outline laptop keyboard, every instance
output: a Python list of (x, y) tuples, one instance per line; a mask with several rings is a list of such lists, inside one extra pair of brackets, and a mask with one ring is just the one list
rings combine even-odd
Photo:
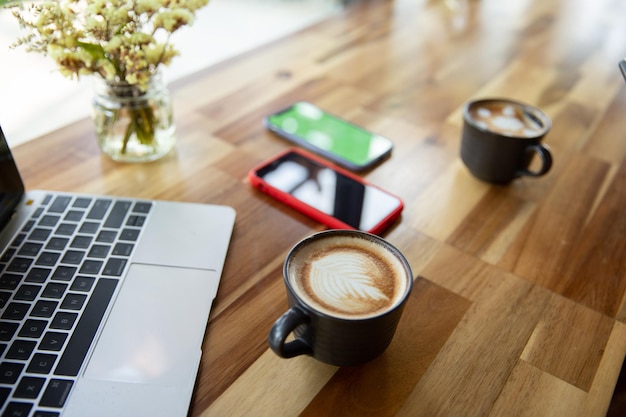
[(134, 248), (153, 203), (107, 198), (61, 195), (48, 195), (0, 259), (0, 417), (54, 417), (60, 415)]

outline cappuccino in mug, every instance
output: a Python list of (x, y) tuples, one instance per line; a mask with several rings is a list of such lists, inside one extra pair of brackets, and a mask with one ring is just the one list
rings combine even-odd
[(352, 319), (371, 317), (385, 312), (397, 305), (403, 298), (407, 290), (408, 284), (404, 265), (383, 246), (360, 235), (340, 235), (332, 238), (314, 241), (298, 250), (291, 259), (287, 268), (288, 278), (293, 288), (302, 299), (313, 308), (331, 316)]
[(474, 122), (476, 126), (488, 131), (507, 136), (511, 136), (527, 138), (537, 137), (545, 133), (546, 127), (544, 123), (534, 114), (530, 112), (523, 106), (513, 102), (501, 101), (494, 100), (476, 103), (469, 108), (468, 114), (470, 119)]
[(327, 230), (308, 237), (296, 244), (289, 252), (283, 266), (283, 278), (287, 292), (288, 310), (277, 319), (268, 334), (268, 344), (277, 355), (283, 358), (290, 358), (301, 355), (308, 355), (322, 362), (339, 366), (354, 366), (370, 361), (383, 353), (391, 342), (405, 306), (412, 290), (413, 278), (409, 263), (400, 251), (379, 236), (355, 230)]
[[(546, 174), (552, 166), (552, 155), (549, 147), (541, 142), (552, 126), (550, 120), (539, 108), (515, 100), (502, 98), (488, 98), (468, 102), (464, 107), (460, 155), (462, 160), (471, 173), (479, 179), (503, 186), (520, 177), (538, 177)], [(539, 163), (531, 163), (536, 156), (540, 159)]]

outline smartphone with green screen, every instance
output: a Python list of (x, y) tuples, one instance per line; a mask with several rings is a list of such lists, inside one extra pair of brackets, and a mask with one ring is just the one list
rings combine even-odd
[(269, 130), (290, 141), (322, 156), (352, 171), (361, 171), (369, 169), (389, 156), (394, 144), (387, 138), (376, 134), (329, 113), (308, 102), (298, 102), (286, 108), (264, 118), (264, 124)]

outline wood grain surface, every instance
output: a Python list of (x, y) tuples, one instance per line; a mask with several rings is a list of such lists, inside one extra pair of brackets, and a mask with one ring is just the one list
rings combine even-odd
[[(13, 150), (28, 187), (230, 205), (237, 210), (236, 225), (217, 299), (209, 322), (189, 416), (529, 416), (600, 417), (606, 414), (626, 350), (626, 87), (617, 66), (626, 53), (626, 2), (619, 0), (360, 0), (350, 4), (314, 26), (170, 84), (174, 100), (178, 140), (176, 150), (158, 162), (141, 165), (118, 164), (99, 153), (91, 120), (82, 120)], [(401, 219), (383, 235), (406, 255), (415, 273), (415, 286), (392, 344), (382, 356), (363, 366), (337, 369), (306, 357), (282, 360), (269, 351), (266, 339), (272, 323), (288, 308), (280, 270), (286, 253), (300, 239), (324, 227), (251, 188), (246, 179), (248, 169), (290, 146), (264, 129), (262, 117), (297, 100), (307, 100), (394, 140), (393, 157), (362, 176), (404, 198), (406, 206)], [(463, 103), (481, 97), (510, 97), (538, 106), (551, 117), (553, 126), (545, 141), (554, 153), (554, 166), (544, 178), (521, 178), (506, 186), (491, 186), (472, 177), (458, 158)]]

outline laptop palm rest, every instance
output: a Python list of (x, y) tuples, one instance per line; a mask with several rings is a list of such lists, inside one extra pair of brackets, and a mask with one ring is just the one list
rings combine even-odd
[[(84, 374), (86, 379), (179, 386), (189, 384), (195, 377), (203, 336), (213, 299), (217, 293), (218, 277), (215, 271), (207, 270), (137, 264), (132, 264), (92, 355)], [(167, 306), (178, 306), (174, 309)]]

